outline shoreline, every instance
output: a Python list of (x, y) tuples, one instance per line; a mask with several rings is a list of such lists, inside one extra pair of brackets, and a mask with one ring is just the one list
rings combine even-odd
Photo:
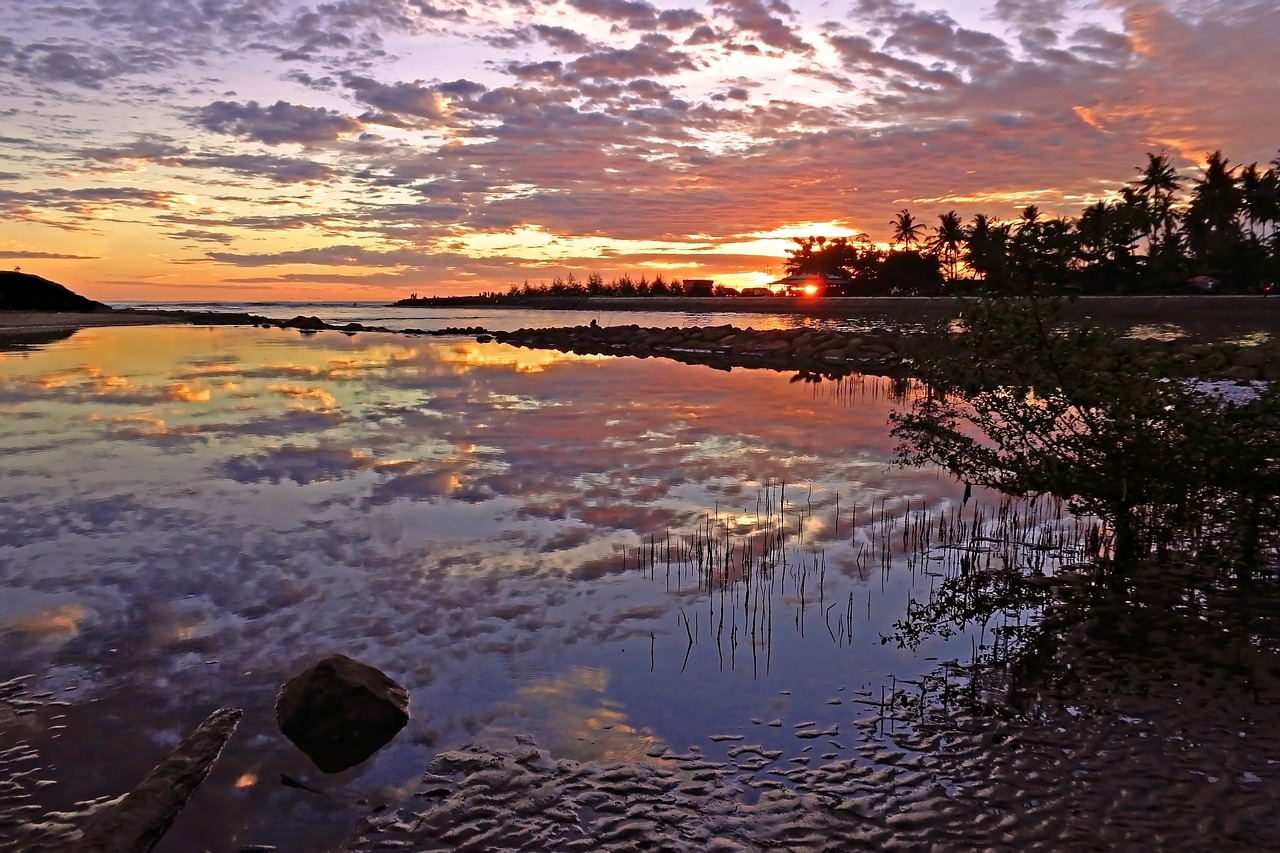
[[(629, 312), (667, 312), (697, 314), (775, 314), (829, 319), (880, 318), (896, 321), (928, 323), (956, 316), (961, 303), (957, 297), (838, 297), (814, 299), (795, 297), (596, 297), (532, 300), (525, 302), (495, 302), (468, 297), (444, 298), (399, 302), (387, 307), (454, 307), (472, 310), (518, 310)], [(1255, 295), (1182, 295), (1174, 296), (1084, 296), (1064, 302), (1066, 316), (1112, 327), (1171, 324), (1179, 327), (1193, 338), (1264, 332), (1280, 335), (1280, 298)], [(25, 311), (0, 311), (0, 334), (55, 331), (125, 325), (183, 324), (229, 324), (286, 326), (304, 318), (280, 319), (239, 312), (134, 309), (123, 308), (85, 313)], [(314, 329), (343, 327), (332, 324), (314, 325)]]
[[(898, 322), (931, 322), (955, 317), (964, 297), (827, 297), (808, 299), (801, 297), (586, 297), (531, 299), (527, 301), (497, 302), (468, 297), (407, 300), (391, 303), (393, 307), (454, 307), (475, 310), (547, 310), (621, 312), (670, 312), (704, 314), (776, 314), (820, 318), (890, 318)], [(1193, 336), (1255, 331), (1280, 334), (1280, 299), (1261, 295), (1210, 295), (1189, 294), (1148, 296), (1083, 296), (1064, 300), (1065, 316), (1115, 328), (1147, 324), (1176, 323)]]
[[(439, 337), (469, 337), (530, 348), (637, 357), (660, 357), (722, 369), (751, 368), (798, 371), (798, 378), (834, 378), (858, 371), (900, 378), (909, 377), (918, 334), (905, 328), (913, 323), (932, 323), (960, 316), (964, 303), (953, 298), (900, 297), (838, 298), (810, 301), (798, 312), (796, 298), (743, 297), (613, 298), (544, 301), (527, 308), (582, 311), (585, 305), (612, 312), (676, 310), (707, 314), (708, 322), (726, 313), (778, 314), (777, 305), (784, 303), (792, 315), (890, 319), (882, 327), (854, 333), (801, 325), (787, 330), (760, 330), (728, 324), (656, 328), (631, 324), (522, 328), (512, 331), (491, 331), (482, 327), (396, 328), (352, 322), (340, 325), (302, 314), (286, 320), (239, 312), (127, 309), (82, 313), (0, 311), (0, 341), (21, 349), (70, 336), (81, 328), (152, 325), (233, 325), (296, 330), (304, 334), (329, 331)], [(1143, 364), (1175, 375), (1241, 381), (1280, 380), (1280, 300), (1261, 296), (1180, 296), (1176, 297), (1084, 297), (1064, 304), (1065, 317), (1122, 332), (1117, 345), (1138, 356)], [(488, 303), (475, 308), (513, 309)]]

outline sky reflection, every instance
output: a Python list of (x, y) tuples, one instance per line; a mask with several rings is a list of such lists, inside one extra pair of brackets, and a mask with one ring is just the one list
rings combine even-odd
[[(67, 765), (48, 769), (59, 784), (40, 801), (49, 808), (124, 790), (137, 781), (105, 769), (143, 733), (166, 744), (220, 705), (245, 706), (246, 719), (206, 795), (243, 843), (269, 843), (281, 823), (302, 822), (331, 835), (345, 826), (342, 811), (319, 816), (301, 794), (269, 785), (282, 772), (300, 778), (319, 775), (273, 729), (269, 711), (279, 683), (311, 659), (337, 650), (380, 667), (411, 690), (414, 719), (377, 759), (324, 782), (353, 792), (394, 791), (419, 774), (430, 752), (476, 735), (531, 732), (556, 753), (582, 759), (636, 758), (660, 742), (682, 748), (759, 716), (849, 722), (851, 709), (828, 701), (925, 666), (878, 641), (905, 604), (908, 579), (870, 574), (858, 555), (874, 515), (950, 506), (961, 490), (934, 472), (892, 468), (885, 418), (893, 404), (887, 382), (869, 377), (816, 388), (767, 371), (721, 371), (660, 360), (570, 355), (449, 339), (409, 340), (386, 335), (299, 334), (278, 330), (137, 328), (88, 330), (37, 351), (0, 354), (0, 446), (7, 460), (0, 509), (10, 521), (0, 533), (0, 586), (8, 603), (0, 633), (31, 638), (0, 666), (0, 677), (61, 674), (59, 698), (74, 703), (69, 730), (97, 771), (77, 777)], [(822, 603), (857, 601), (856, 635), (832, 644), (819, 611), (804, 614), (794, 589), (778, 599), (770, 649), (711, 641), (711, 603), (695, 587), (628, 568), (627, 555), (645, 542), (683, 535), (713, 516), (744, 540), (760, 531), (763, 498), (787, 508), (794, 564), (823, 560)], [(174, 841), (212, 830), (203, 817), (183, 817)], [(113, 730), (94, 721), (97, 702), (124, 724)], [(683, 618), (701, 633), (690, 649)]]

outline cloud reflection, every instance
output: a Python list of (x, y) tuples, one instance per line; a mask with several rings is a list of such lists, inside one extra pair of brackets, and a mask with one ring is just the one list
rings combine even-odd
[[(21, 359), (0, 360), (0, 390), (13, 417), (0, 417), (0, 446), (6, 454), (5, 489), (0, 494), (0, 587), (74, 596), (87, 615), (48, 642), (30, 644), (10, 664), (39, 671), (64, 658), (93, 672), (103, 688), (130, 685), (137, 713), (183, 720), (232, 697), (265, 721), (280, 681), (307, 660), (339, 649), (388, 671), (429, 708), (431, 737), (450, 741), (478, 732), (534, 732), (555, 754), (602, 761), (637, 758), (657, 743), (654, 719), (665, 733), (724, 725), (718, 702), (776, 699), (776, 688), (736, 681), (702, 703), (681, 700), (688, 690), (734, 672), (704, 661), (696, 683), (681, 671), (686, 639), (676, 613), (699, 599), (696, 586), (643, 576), (628, 557), (640, 544), (720, 519), (735, 537), (759, 536), (762, 491), (807, 511), (799, 549), (824, 548), (829, 596), (880, 594), (856, 574), (856, 548), (872, 504), (889, 512), (947, 502), (949, 485), (931, 472), (889, 468), (889, 383), (871, 378), (819, 389), (769, 371), (719, 371), (654, 359), (549, 356), (528, 361), (528, 351), (443, 340), (405, 342), (391, 335), (285, 337), (268, 330), (221, 328), (207, 330), (121, 329), (80, 336)], [(788, 679), (826, 679), (828, 660), (808, 647), (785, 668)], [(45, 623), (60, 630), (74, 614), (51, 612)], [(254, 749), (273, 750), (270, 731), (258, 730)], [(787, 641), (826, 642), (823, 632)]]

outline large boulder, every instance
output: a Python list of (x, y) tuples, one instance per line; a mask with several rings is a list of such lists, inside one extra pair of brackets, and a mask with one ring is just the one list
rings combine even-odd
[(9, 311), (74, 312), (84, 313), (103, 310), (109, 310), (108, 306), (75, 293), (61, 285), (38, 276), (14, 271), (0, 271), (0, 310)]
[(311, 759), (320, 770), (327, 773), (336, 773), (361, 763), (383, 747), (409, 720), (409, 698), (406, 690), (378, 669), (340, 654), (334, 654), (320, 660), (285, 683), (276, 700), (276, 719), (281, 732)]

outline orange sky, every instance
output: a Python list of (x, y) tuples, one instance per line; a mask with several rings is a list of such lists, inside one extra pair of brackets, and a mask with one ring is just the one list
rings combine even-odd
[(1148, 151), (1166, 150), (1189, 176), (1206, 151), (1220, 149), (1234, 163), (1269, 162), (1280, 147), (1279, 7), (1272, 0), (955, 2), (726, 0), (687, 4), (641, 0), (353, 0), (340, 4), (88, 0), (74, 8), (49, 0), (0, 5), (0, 262), (38, 273), (101, 300), (391, 299), (406, 295), (473, 293), (573, 274), (695, 276), (741, 287), (777, 277), (790, 236), (864, 233), (885, 241), (891, 217), (904, 206), (927, 224), (947, 210), (1006, 217), (1028, 204), (1069, 216), (1133, 177)]

